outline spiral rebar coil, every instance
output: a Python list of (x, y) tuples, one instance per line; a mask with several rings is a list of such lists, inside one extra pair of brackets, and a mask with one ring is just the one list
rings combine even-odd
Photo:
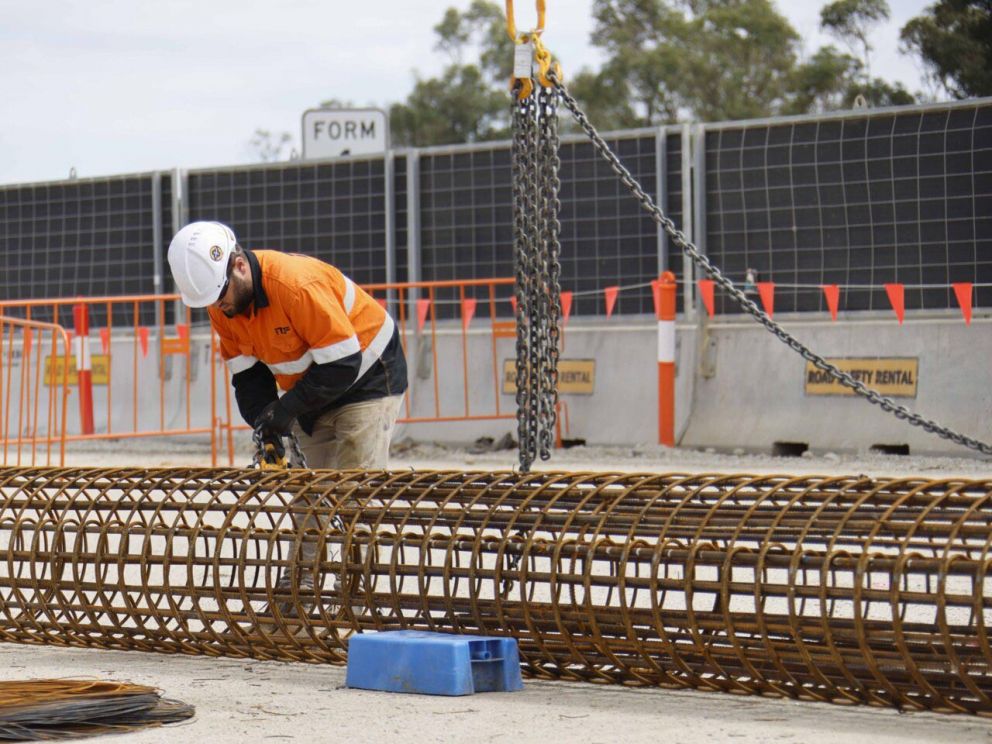
[[(207, 469), (94, 469), (12, 468), (0, 470), (0, 641), (321, 662), (344, 662), (349, 632), (404, 628), (517, 637), (525, 672), (538, 677), (704, 689), (992, 715), (989, 635), (990, 481), (666, 474), (278, 471)], [(293, 580), (276, 586), (283, 571)]]

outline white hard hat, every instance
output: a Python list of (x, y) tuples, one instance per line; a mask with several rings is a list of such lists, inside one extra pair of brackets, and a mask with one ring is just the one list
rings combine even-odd
[(235, 235), (229, 227), (217, 222), (198, 221), (188, 224), (179, 231), (171, 241), (168, 251), (168, 260), (174, 280), (184, 303), (193, 308), (206, 307), (217, 301), (227, 277), (228, 260), (237, 243)]

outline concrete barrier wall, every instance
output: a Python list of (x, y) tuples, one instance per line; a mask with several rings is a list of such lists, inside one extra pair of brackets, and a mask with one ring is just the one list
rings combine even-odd
[[(863, 452), (876, 445), (908, 445), (911, 452), (967, 456), (974, 452), (912, 426), (858, 397), (808, 395), (805, 390), (806, 363), (800, 356), (758, 324), (743, 317), (696, 325), (680, 322), (677, 327), (676, 428), (681, 446), (771, 452), (778, 442), (804, 444), (814, 451)], [(901, 327), (889, 314), (862, 314), (858, 319), (834, 322), (797, 315), (780, 319), (784, 326), (821, 357), (906, 357), (919, 360), (916, 398), (895, 398), (896, 402), (965, 435), (992, 442), (992, 315), (979, 313), (967, 327), (956, 312), (937, 315), (910, 314)], [(589, 444), (637, 444), (657, 442), (656, 324), (645, 321), (569, 325), (562, 359), (594, 359), (597, 365), (593, 395), (562, 395), (568, 411), (569, 437), (585, 439)], [(402, 432), (420, 440), (461, 441), (517, 430), (513, 421), (407, 425)], [(470, 368), (472, 410), (493, 405), (492, 374), (480, 361), (488, 359), (489, 332), (480, 330), (469, 335), (469, 356), (480, 364)], [(442, 412), (463, 410), (461, 369), (442, 369), (451, 384), (441, 386)], [(453, 332), (438, 341), (441, 359), (461, 345), (460, 333)], [(412, 374), (414, 395), (421, 400), (432, 379)], [(513, 340), (499, 341), (499, 358), (513, 358)], [(512, 397), (501, 396), (503, 411), (514, 411)]]
[[(905, 423), (859, 397), (811, 396), (804, 392), (805, 361), (755, 322), (741, 321), (712, 323), (703, 330), (692, 411), (682, 444), (767, 451), (776, 442), (800, 442), (815, 450), (862, 451), (876, 445), (908, 445), (911, 452), (965, 455), (972, 451)], [(899, 398), (895, 401), (958, 432), (987, 442), (992, 440), (992, 320), (987, 313), (966, 326), (958, 313), (939, 316), (909, 316), (901, 327), (888, 314), (837, 323), (802, 318), (782, 319), (782, 325), (818, 354), (827, 357), (909, 357), (919, 359), (917, 398)]]

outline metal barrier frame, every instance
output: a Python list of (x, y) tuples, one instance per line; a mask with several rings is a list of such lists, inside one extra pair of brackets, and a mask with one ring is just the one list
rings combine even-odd
[[(57, 324), (22, 319), (4, 316), (0, 310), (0, 410), (3, 414), (0, 423), (0, 437), (3, 447), (3, 463), (7, 463), (8, 445), (16, 445), (17, 457), (16, 465), (21, 465), (21, 447), (27, 443), (23, 433), (25, 423), (35, 422), (30, 439), (31, 451), (31, 465), (36, 465), (37, 446), (42, 443), (46, 448), (46, 464), (50, 466), (52, 445), (57, 443), (59, 448), (58, 465), (64, 465), (67, 430), (67, 411), (69, 391), (69, 337), (65, 328)], [(66, 363), (62, 365), (61, 423), (58, 419), (56, 385), (49, 383), (46, 436), (39, 439), (37, 426), (40, 397), (41, 354), (37, 357), (34, 385), (33, 419), (30, 388), (31, 342), (27, 340), (33, 330), (52, 333), (51, 357), (57, 353), (57, 342), (60, 334)], [(13, 357), (14, 342), (13, 333), (14, 327), (20, 327), (25, 331), (21, 343), (21, 382), (18, 404), (17, 437), (12, 439), (10, 435), (10, 397), (12, 389)], [(4, 326), (10, 327), (6, 358), (3, 354)], [(52, 433), (56, 426), (60, 432), (56, 438)], [(25, 422), (25, 403), (27, 403), (27, 422)], [(55, 377), (56, 372), (53, 368), (51, 372)]]
[[(192, 373), (189, 334), (166, 337), (165, 311), (166, 303), (179, 301), (178, 294), (159, 294), (154, 295), (129, 295), (113, 297), (0, 301), (0, 317), (5, 323), (18, 320), (4, 314), (12, 309), (25, 311), (26, 322), (34, 323), (31, 314), (41, 309), (49, 309), (56, 320), (74, 305), (85, 305), (89, 307), (101, 307), (106, 311), (107, 320), (104, 326), (109, 336), (106, 431), (92, 434), (65, 434), (65, 441), (80, 441), (208, 434), (213, 435), (213, 426), (193, 427), (191, 407)], [(133, 319), (132, 334), (132, 376), (134, 383), (132, 402), (132, 430), (115, 430), (112, 423), (113, 399), (113, 310), (131, 309)], [(158, 389), (159, 427), (151, 429), (139, 429), (138, 413), (139, 409), (138, 358), (142, 325), (140, 321), (141, 306), (154, 303), (156, 319), (156, 339), (158, 346)], [(184, 385), (186, 394), (185, 427), (178, 429), (165, 429), (165, 359), (166, 355), (180, 355), (186, 360)], [(190, 328), (191, 311), (184, 307), (185, 327)]]

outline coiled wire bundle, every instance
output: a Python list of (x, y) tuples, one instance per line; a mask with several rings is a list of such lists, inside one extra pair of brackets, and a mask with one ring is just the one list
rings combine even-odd
[(136, 684), (97, 680), (50, 679), (0, 682), (0, 741), (56, 740), (134, 731), (188, 719), (194, 715), (193, 707), (174, 700), (163, 699), (154, 688)]

